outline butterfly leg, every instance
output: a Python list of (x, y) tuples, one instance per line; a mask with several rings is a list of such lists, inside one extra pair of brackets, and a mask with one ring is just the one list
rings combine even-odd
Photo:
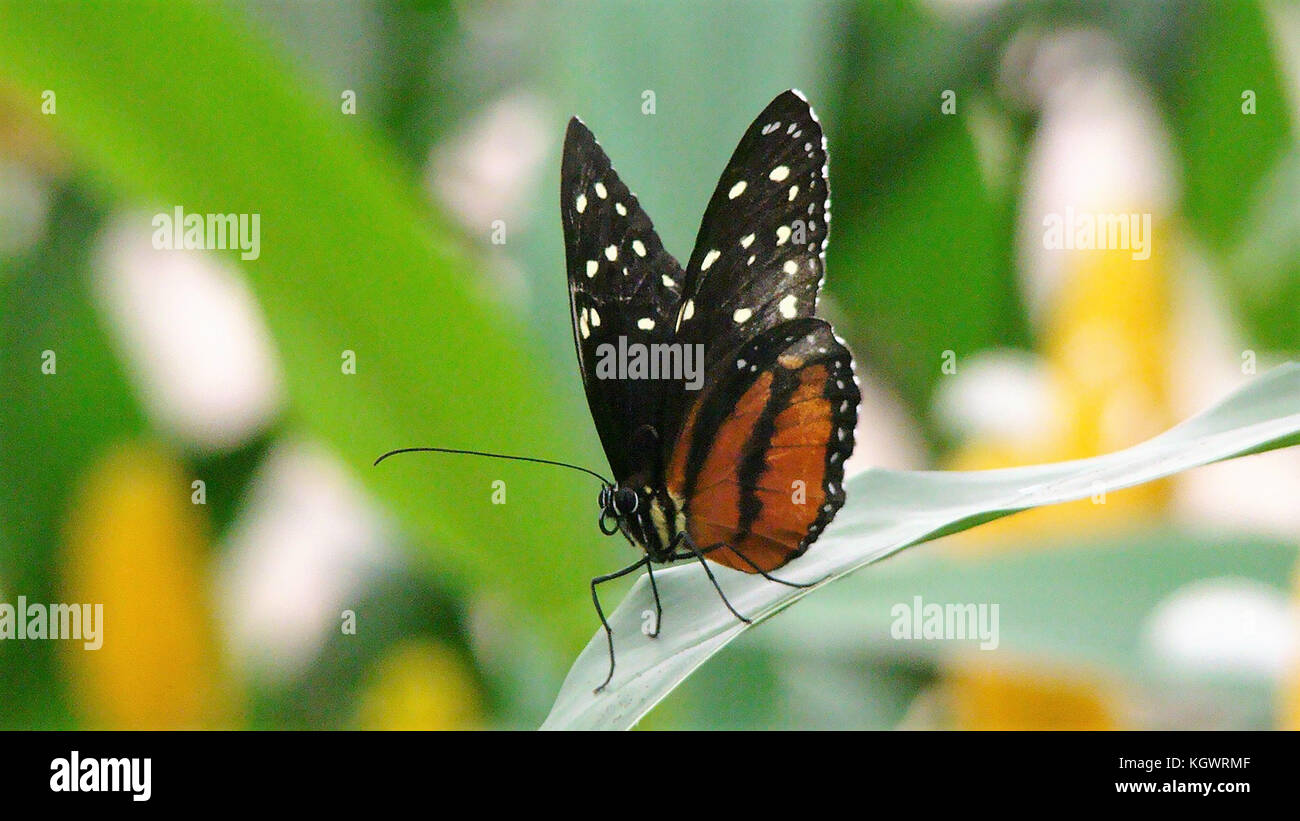
[[(777, 578), (764, 571), (743, 553), (734, 547), (729, 548), (757, 573), (767, 580), (790, 587), (801, 589), (814, 587), (826, 580), (826, 577), (810, 583), (797, 583)], [(697, 555), (689, 553), (674, 553), (669, 557), (669, 561), (693, 558)], [(701, 554), (706, 554), (715, 550), (729, 546), (724, 543), (719, 543), (697, 552)]]
[[(615, 667), (615, 658), (612, 634), (612, 629), (607, 620), (597, 594), (597, 585), (625, 576), (648, 564), (650, 558), (646, 556), (632, 565), (610, 574), (593, 578), (590, 585), (594, 605), (607, 636), (610, 664), (606, 680), (592, 692), (598, 693), (604, 689), (612, 679)], [(656, 603), (658, 603), (657, 590), (656, 592)]]
[(653, 564), (647, 556), (646, 568), (655, 603), (655, 610), (656, 610), (654, 631), (647, 635), (651, 638), (657, 638), (660, 632), (660, 628), (662, 620), (662, 608), (659, 595), (653, 573)]
[(825, 580), (825, 578), (819, 580), (815, 582), (805, 583), (797, 583), (777, 578), (764, 571), (743, 553), (734, 547), (732, 547), (732, 552), (738, 556), (757, 573), (767, 580), (792, 588), (803, 589), (813, 587)]
[[(719, 543), (693, 552), (688, 551), (671, 553), (667, 560), (674, 561), (690, 559), (693, 560), (697, 558), (697, 555), (706, 555), (722, 547), (727, 546), (723, 543)], [(687, 534), (683, 532), (674, 544)]]
[(746, 624), (752, 624), (752, 620), (740, 614), (731, 604), (714, 576), (705, 559), (703, 554), (695, 544), (687, 532), (682, 530), (677, 536), (674, 544), (670, 546), (670, 550), (675, 549), (677, 543), (684, 543), (693, 556), (699, 560), (712, 584), (726, 607), (736, 618)]

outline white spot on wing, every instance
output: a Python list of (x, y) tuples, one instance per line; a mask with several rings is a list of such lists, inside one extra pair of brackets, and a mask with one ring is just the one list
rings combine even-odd
[(593, 307), (591, 310), (591, 325), (594, 327), (600, 327), (600, 317), (596, 309)]
[(789, 190), (788, 197), (788, 201), (794, 201), (798, 193), (799, 189), (799, 185), (793, 185)]
[(597, 182), (593, 185), (595, 192), (599, 198), (604, 199), (607, 197), (607, 189), (601, 182)]
[(618, 256), (618, 249), (616, 245), (610, 244), (605, 250), (605, 256), (610, 262), (617, 260)]
[(615, 204), (615, 208), (617, 213), (621, 216), (626, 216), (627, 211), (624, 205), (620, 202)]
[(769, 179), (775, 182), (780, 182), (784, 180), (789, 176), (790, 170), (788, 166), (782, 165), (773, 169), (769, 174)]
[(646, 250), (644, 245), (639, 239), (633, 241), (632, 246), (633, 250), (638, 256), (642, 257), (646, 256)]
[(791, 229), (787, 226), (779, 226), (776, 232), (777, 236), (777, 245), (782, 245), (788, 240), (791, 234)]
[(688, 300), (679, 312), (678, 318), (675, 326), (675, 330), (680, 329), (681, 323), (686, 320), (689, 320), (694, 314), (694, 305), (693, 300)]
[(587, 204), (587, 199), (585, 194), (579, 194), (576, 199), (575, 203), (575, 207), (578, 213), (580, 214), (584, 212)]
[(673, 288), (676, 287), (676, 282), (672, 278), (665, 274), (666, 275), (662, 275), (662, 281), (665, 286), (669, 288)]
[(653, 319), (648, 317), (638, 319), (637, 326), (639, 329), (649, 331), (654, 329), (655, 323)]
[(742, 308), (736, 310), (733, 314), (733, 321), (738, 324), (742, 324), (752, 316), (752, 311), (747, 308)]
[(793, 260), (790, 260), (783, 264), (783, 271), (787, 274), (792, 275), (796, 273), (798, 269), (797, 263)]
[(779, 304), (779, 309), (782, 316), (788, 319), (795, 318), (797, 311), (797, 299), (795, 295), (791, 294), (783, 298)]
[(594, 277), (600, 267), (596, 260), (588, 260), (586, 264), (586, 273), (589, 278)]
[(734, 184), (729, 191), (728, 195), (729, 199), (734, 199), (744, 192), (747, 186), (746, 181), (742, 180)]
[(720, 252), (714, 248), (706, 254), (701, 264), (701, 271), (706, 271), (720, 256)]
[(740, 241), (742, 248), (748, 249), (748, 248), (755, 238), (755, 234), (751, 233), (742, 238)]

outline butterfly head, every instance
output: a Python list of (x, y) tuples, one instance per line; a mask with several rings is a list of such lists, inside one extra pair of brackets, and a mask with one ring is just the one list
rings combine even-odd
[(685, 519), (680, 502), (662, 487), (657, 488), (646, 485), (639, 488), (630, 483), (626, 485), (606, 485), (601, 489), (599, 528), (607, 536), (621, 531), (634, 546), (648, 554), (653, 561), (662, 562), (671, 554), (676, 541), (674, 536), (685, 528)]
[[(641, 507), (642, 501), (639, 494), (632, 488), (613, 485), (604, 485), (601, 489), (599, 499), (600, 513), (599, 526), (604, 535), (612, 535), (618, 531), (621, 524), (630, 517), (634, 516)], [(612, 524), (606, 525), (608, 519)]]

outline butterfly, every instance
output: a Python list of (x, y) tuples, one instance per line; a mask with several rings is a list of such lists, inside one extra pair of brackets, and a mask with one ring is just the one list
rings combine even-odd
[[(576, 117), (570, 121), (564, 142), (561, 175), (561, 212), (575, 347), (588, 404), (614, 479), (601, 486), (598, 525), (606, 536), (621, 532), (642, 555), (633, 565), (591, 580), (592, 597), (609, 645), (610, 669), (600, 691), (614, 674), (613, 635), (596, 593), (598, 585), (646, 567), (656, 604), (655, 636), (662, 618), (653, 566), (681, 560), (699, 561), (730, 612), (748, 622), (726, 599), (708, 562), (797, 586), (769, 575), (809, 549), (844, 504), (843, 465), (852, 452), (860, 397), (850, 352), (825, 320), (815, 317), (830, 219), (826, 139), (815, 114), (802, 94), (791, 89), (777, 96), (749, 126), (726, 166), (705, 211), (694, 248), (685, 268), (664, 248), (647, 213), (619, 177), (590, 130)], [(670, 366), (694, 361), (704, 377), (693, 384)], [(641, 369), (625, 360), (640, 353)]]

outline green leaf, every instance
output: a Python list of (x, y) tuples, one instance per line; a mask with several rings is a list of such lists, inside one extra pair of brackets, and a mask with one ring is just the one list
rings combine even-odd
[(832, 658), (865, 654), (897, 661), (900, 657), (937, 657), (950, 648), (952, 642), (924, 640), (898, 642), (890, 636), (893, 604), (920, 596), (926, 602), (995, 602), (1000, 604), (1000, 646), (1018, 655), (1061, 659), (1122, 675), (1140, 677), (1151, 667), (1142, 631), (1152, 612), (1176, 590), (1200, 580), (1226, 576), (1267, 585), (1285, 595), (1297, 556), (1297, 545), (1263, 536), (1207, 534), (1188, 529), (1144, 526), (1098, 535), (1063, 534), (1050, 540), (1032, 539), (989, 554), (956, 554), (952, 551), (912, 551), (836, 585), (761, 630), (768, 648)]
[[(1292, 363), (1273, 370), (1201, 414), (1142, 444), (1096, 458), (1011, 469), (971, 472), (904, 472), (871, 469), (847, 482), (849, 502), (813, 550), (781, 571), (788, 581), (826, 583), (916, 543), (957, 532), (1018, 511), (1136, 485), (1197, 466), (1300, 442), (1300, 365)], [(592, 689), (603, 680), (608, 662), (604, 633), (599, 631), (574, 663), (543, 729), (621, 729), (630, 727), (704, 661), (748, 628), (727, 611), (698, 565), (665, 568), (655, 574), (665, 614), (659, 637), (653, 640), (641, 633), (642, 614), (654, 607), (647, 579), (641, 577), (610, 618), (618, 664), (613, 680), (605, 690), (595, 695)], [(717, 568), (714, 572), (734, 607), (758, 623), (812, 591), (776, 585), (758, 576)]]
[[(1255, 1), (1207, 5), (1191, 12), (1201, 22), (1189, 35), (1182, 70), (1171, 72), (1161, 98), (1167, 110), (1184, 171), (1183, 210), (1201, 237), (1214, 250), (1226, 250), (1238, 239), (1259, 188), (1278, 159), (1294, 142), (1289, 115), (1290, 103), (1272, 48), (1273, 37), (1264, 9)], [(1247, 91), (1254, 97), (1255, 114), (1243, 112)]]

